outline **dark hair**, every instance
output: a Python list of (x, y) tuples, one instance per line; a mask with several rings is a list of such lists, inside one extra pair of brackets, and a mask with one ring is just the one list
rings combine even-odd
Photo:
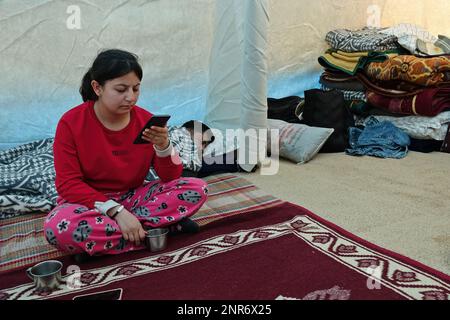
[(90, 100), (98, 100), (98, 97), (94, 91), (91, 84), (93, 79), (103, 86), (107, 80), (109, 80), (123, 76), (131, 72), (135, 72), (136, 76), (142, 81), (143, 74), (142, 69), (138, 62), (138, 57), (134, 54), (123, 50), (115, 49), (109, 49), (98, 54), (91, 67), (84, 76), (79, 91), (84, 102)]
[[(209, 130), (211, 130), (210, 127), (203, 123), (197, 120), (191, 120), (186, 122), (181, 126), (184, 127), (187, 129), (192, 130), (192, 132), (193, 132), (195, 124), (199, 125), (200, 124), (202, 129), (201, 129), (203, 134), (204, 133)], [(211, 137), (210, 141), (207, 141), (210, 143), (214, 141), (215, 140), (215, 136), (212, 134), (212, 130), (211, 132)]]
[(197, 124), (201, 124), (202, 132), (203, 133), (210, 129), (207, 125), (197, 120), (191, 120), (186, 122), (181, 126), (184, 127), (187, 129), (194, 129), (194, 125)]

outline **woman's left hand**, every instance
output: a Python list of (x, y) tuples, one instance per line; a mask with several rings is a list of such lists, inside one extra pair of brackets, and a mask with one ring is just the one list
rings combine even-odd
[(142, 137), (143, 139), (152, 143), (156, 146), (157, 149), (162, 150), (166, 149), (169, 145), (169, 141), (168, 132), (167, 126), (163, 127), (152, 126), (150, 129), (146, 129), (144, 132)]

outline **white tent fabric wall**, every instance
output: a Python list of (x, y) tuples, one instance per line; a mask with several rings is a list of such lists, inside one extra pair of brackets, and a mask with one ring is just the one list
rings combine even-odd
[[(100, 49), (118, 47), (134, 52), (140, 56), (144, 71), (141, 97), (138, 104), (156, 113), (172, 113), (171, 124), (178, 124), (190, 119), (205, 119), (208, 91), (213, 86), (227, 88), (227, 82), (217, 83), (210, 76), (211, 72), (220, 72), (220, 66), (214, 66), (215, 57), (220, 58), (213, 49), (216, 28), (220, 23), (216, 14), (216, 5), (229, 1), (209, 0), (72, 0), (0, 0), (0, 149), (5, 149), (22, 143), (54, 136), (57, 121), (64, 112), (82, 102), (77, 90), (82, 77)], [(450, 34), (450, 21), (447, 17), (450, 1), (446, 0), (338, 0), (268, 0), (270, 19), (268, 34), (267, 60), (268, 65), (267, 84), (268, 97), (280, 97), (290, 95), (302, 95), (304, 90), (318, 86), (318, 76), (321, 70), (316, 58), (327, 48), (324, 38), (327, 31), (337, 28), (354, 29), (364, 27), (372, 13), (367, 10), (373, 5), (379, 5), (381, 26), (387, 26), (401, 22), (418, 24), (434, 33)], [(236, 18), (242, 18), (243, 11), (235, 10)], [(226, 91), (239, 88), (231, 86)]]
[[(82, 102), (78, 90), (82, 77), (99, 51), (105, 48), (121, 48), (138, 54), (144, 70), (142, 90), (138, 105), (157, 113), (169, 113), (173, 115), (171, 124), (180, 123), (185, 120), (203, 118), (207, 91), (210, 51), (212, 44), (214, 0), (168, 0), (154, 1), (134, 0), (130, 1), (116, 0), (67, 1), (33, 0), (26, 1), (2, 0), (0, 4), (0, 115), (0, 150), (22, 143), (54, 136), (57, 122), (63, 113)], [(80, 29), (73, 23), (78, 13), (80, 18)]]
[(303, 90), (319, 87), (319, 76), (323, 69), (317, 62), (317, 58), (329, 47), (325, 41), (325, 36), (328, 31), (340, 28), (352, 29), (358, 29), (367, 25), (368, 15), (368, 8), (376, 1), (368, 0), (328, 0), (302, 1), (272, 0), (270, 4), (270, 24), (268, 36), (269, 47), (268, 52), (269, 69), (268, 92), (271, 97), (279, 98), (292, 95), (303, 96)]
[(206, 106), (206, 119), (207, 123), (218, 129), (255, 127), (253, 128), (267, 128), (265, 112), (267, 107), (267, 35), (269, 19), (268, 12), (268, 0), (232, 0), (234, 1), (216, 1), (216, 23), (210, 65), (208, 95)]
[[(205, 122), (212, 127), (222, 131), (222, 137), (228, 136), (225, 130), (241, 128), (246, 131), (246, 135), (241, 135), (238, 144), (247, 152), (241, 153), (241, 166), (243, 162), (256, 164), (258, 160), (258, 153), (265, 156), (266, 134), (259, 134), (261, 130), (267, 130), (267, 35), (269, 23), (269, 6), (267, 0), (235, 0), (233, 1), (217, 1), (216, 19), (217, 23), (211, 57), (209, 85)], [(235, 145), (234, 140), (221, 146), (213, 145), (210, 149), (216, 149), (216, 154), (233, 149)], [(262, 150), (258, 150), (258, 146), (262, 146)], [(244, 143), (247, 137), (249, 143)]]
[[(255, 164), (265, 162), (267, 143), (267, 49), (268, 44), (267, 35), (269, 23), (268, 0), (262, 0), (256, 1), (250, 0), (246, 0), (245, 15), (244, 42), (241, 92), (242, 100), (240, 127), (246, 131), (246, 134), (241, 136), (239, 140), (239, 163), (246, 171), (250, 171)], [(248, 135), (248, 145), (245, 141)]]
[(423, 27), (433, 34), (441, 34), (450, 35), (450, 20), (448, 17), (450, 10), (450, 0), (384, 0), (381, 7), (382, 11), (381, 22), (383, 26), (390, 26), (402, 23), (413, 23)]
[(234, 0), (229, 1), (217, 1), (215, 8), (215, 20), (213, 40), (210, 59), (208, 86), (208, 92), (206, 104), (206, 121), (213, 127), (218, 129), (235, 128), (240, 123), (242, 99), (241, 96), (241, 80), (243, 51), (244, 31), (243, 26), (244, 14), (244, 1)]

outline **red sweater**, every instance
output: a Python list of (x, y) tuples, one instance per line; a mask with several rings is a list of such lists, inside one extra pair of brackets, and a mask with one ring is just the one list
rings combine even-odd
[(132, 109), (130, 123), (123, 129), (119, 131), (113, 131), (104, 127), (98, 119), (93, 108), (94, 102), (88, 101), (70, 110), (63, 115), (57, 126), (53, 150), (56, 175), (56, 188), (59, 195), (68, 202), (83, 205), (93, 209), (96, 201), (105, 201), (109, 199), (103, 194), (111, 192), (121, 192), (141, 186), (152, 165), (163, 182), (176, 179), (181, 176), (182, 168), (181, 161), (177, 161), (178, 165), (174, 164), (171, 157), (157, 157), (152, 144), (132, 144), (135, 138), (152, 115), (147, 111), (137, 106)]

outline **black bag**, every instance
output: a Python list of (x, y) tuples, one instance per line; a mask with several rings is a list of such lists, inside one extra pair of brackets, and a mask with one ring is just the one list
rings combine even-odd
[(304, 99), (297, 96), (290, 96), (279, 99), (271, 98), (267, 98), (268, 108), (268, 119), (276, 119), (285, 121), (289, 123), (300, 123), (298, 115), (302, 110)]
[(349, 102), (345, 102), (343, 93), (337, 90), (327, 91), (316, 89), (305, 91), (305, 103), (302, 116), (302, 123), (314, 127), (334, 128), (334, 132), (320, 150), (321, 153), (331, 153), (344, 152), (349, 146), (349, 136), (348, 131), (349, 127), (354, 126), (354, 119), (348, 107)]
[(441, 151), (442, 152), (446, 153), (450, 153), (450, 124), (449, 124), (447, 132), (445, 139), (442, 144)]

